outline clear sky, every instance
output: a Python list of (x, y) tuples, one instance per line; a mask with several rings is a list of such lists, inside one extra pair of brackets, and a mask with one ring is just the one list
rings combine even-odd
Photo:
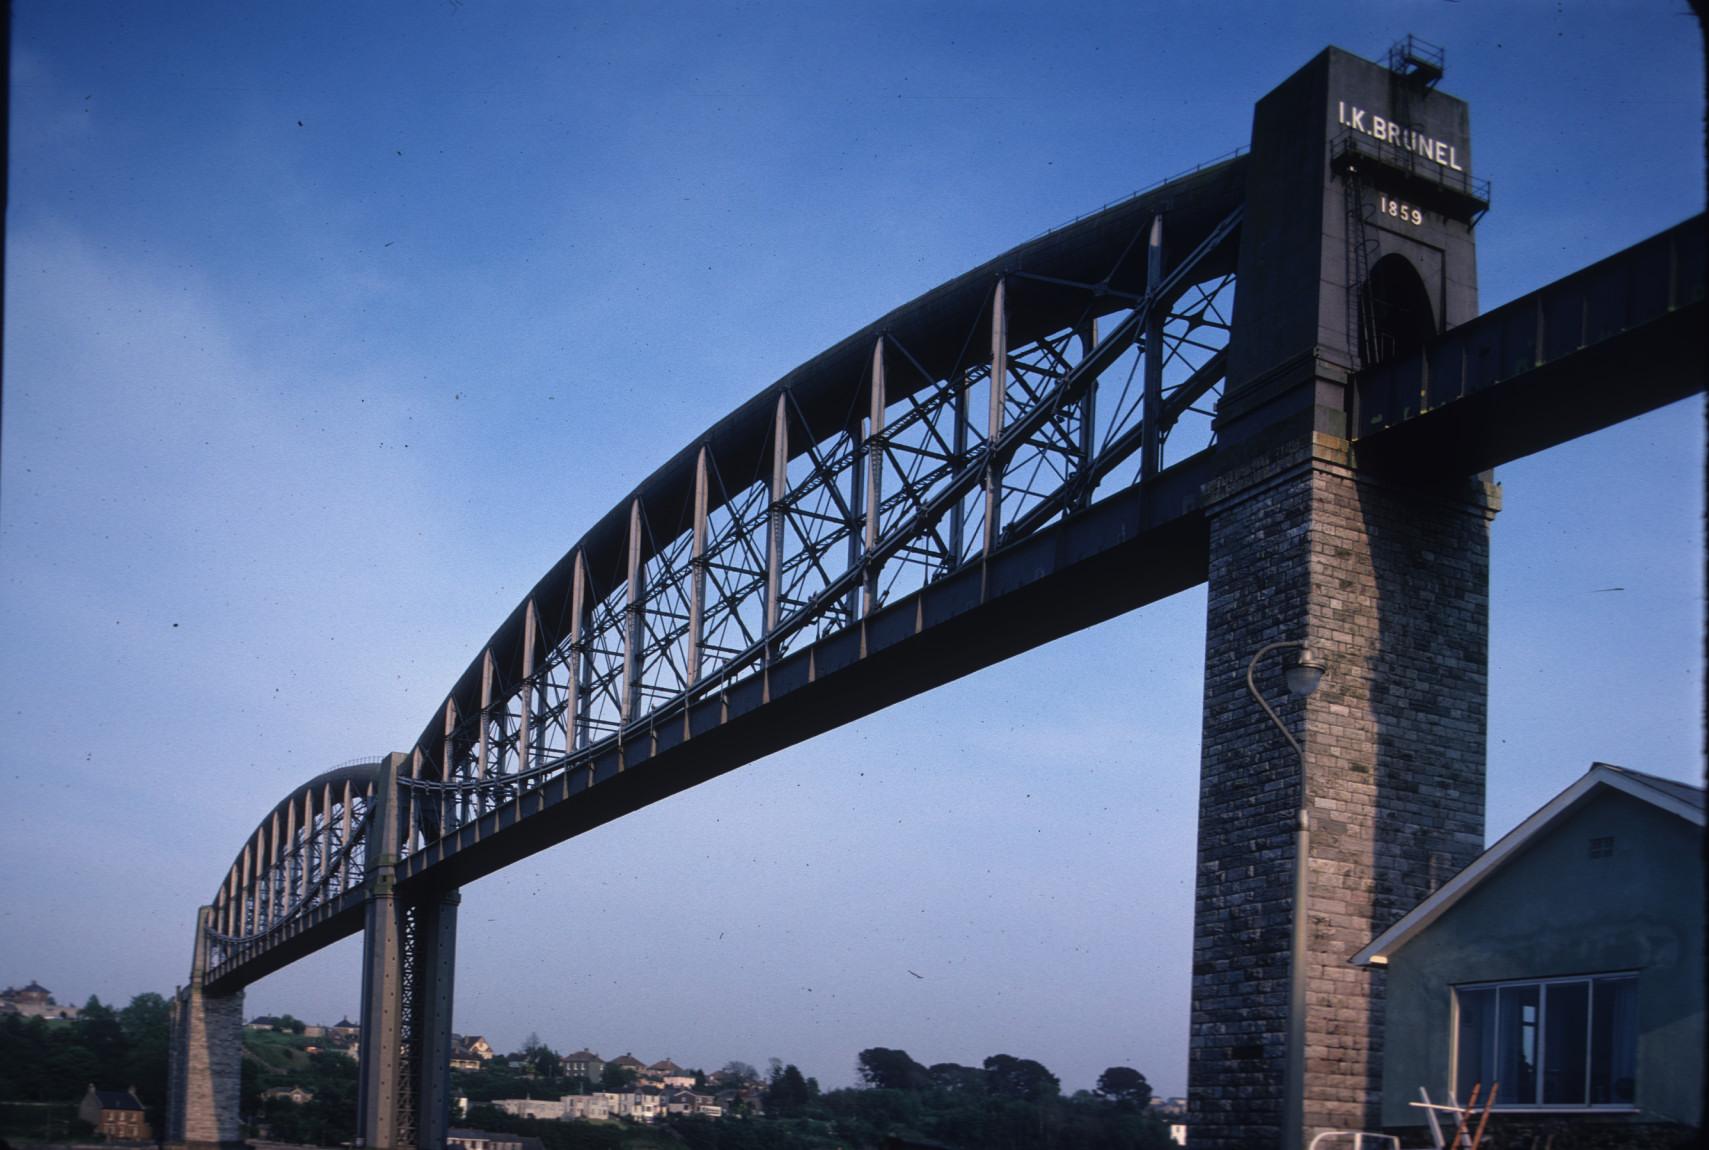
[[(194, 915), (257, 820), (293, 786), (338, 761), (405, 747), (498, 622), (585, 528), (670, 454), (762, 386), (878, 315), (1043, 229), (1247, 142), (1252, 103), (1330, 42), (1371, 57), (1409, 30), (1447, 46), (1446, 90), (1470, 101), (1477, 173), (1494, 180), (1494, 207), (1478, 229), (1483, 303), (1491, 307), (1701, 211), (1703, 78), (1699, 31), (1685, 3), (1521, 4), (961, 4), (84, 3), (19, 0), (13, 36), (0, 511), (0, 984), (37, 978), (69, 1000), (171, 990), (188, 972)], [(1202, 588), (1022, 657), (749, 767), (512, 867), (464, 890), (455, 1025), (512, 1049), (533, 1029), (552, 1045), (707, 1066), (781, 1056), (830, 1086), (850, 1082), (860, 1048), (901, 1046), (923, 1062), (1031, 1056), (1080, 1089), (1109, 1064), (1133, 1064), (1168, 1094), (1184, 1090), (1204, 602)], [(1696, 399), (1501, 470), (1506, 506), (1493, 528), (1489, 833), (1501, 834), (1597, 760), (1701, 780), (1703, 409)], [(351, 940), (250, 988), (249, 1009), (333, 1021), (359, 1003), (358, 946)]]

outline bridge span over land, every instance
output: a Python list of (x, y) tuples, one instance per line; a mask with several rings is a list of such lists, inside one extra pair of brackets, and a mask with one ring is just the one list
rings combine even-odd
[[(1414, 51), (1378, 65), (1330, 48), (1256, 105), (1251, 147), (1017, 246), (855, 332), (707, 428), (587, 531), (484, 643), (407, 750), (329, 770), (282, 799), (246, 838), (198, 919), (192, 978), (176, 1003), (170, 1137), (177, 1143), (236, 1143), (242, 987), (341, 937), (364, 932), (360, 1129), (368, 1147), (444, 1147), (458, 888), (466, 882), (745, 763), (1019, 652), (1201, 583), (1209, 586), (1190, 1072), (1195, 1146), (1242, 1146), (1373, 1124), (1381, 1041), (1379, 985), (1345, 960), (1482, 849), (1489, 523), (1498, 503), (1486, 469), (1687, 396), (1703, 386), (1705, 224), (1700, 216), (1485, 315), (1477, 311), (1475, 233), (1492, 191), (1474, 177), (1466, 105), (1438, 90), (1439, 61)], [(1254, 653), (1275, 641), (1303, 642), (1334, 669), (1321, 691), (1282, 709), (1304, 748), (1303, 764), (1248, 693), (1243, 676)], [(1296, 812), (1314, 815), (1308, 853), (1310, 923), (1292, 959)]]

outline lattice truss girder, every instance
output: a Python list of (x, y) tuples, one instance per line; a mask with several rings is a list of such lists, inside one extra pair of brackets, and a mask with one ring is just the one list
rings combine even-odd
[[(441, 738), (424, 739), (401, 776), (408, 819), (404, 851), (414, 851), (560, 773), (588, 769), (596, 752), (750, 675), (795, 648), (857, 622), (864, 616), (1207, 445), (1226, 360), (1234, 284), (1221, 258), (1241, 216), (1238, 208), (1165, 271), (1161, 217), (1152, 217), (1100, 283), (1077, 283), (1017, 271), (994, 279), (981, 307), (964, 317), (960, 357), (936, 370), (894, 333), (879, 335), (859, 377), (848, 379), (846, 409), (827, 417), (822, 402), (811, 417), (791, 390), (779, 389), (759, 459), (722, 456), (708, 441), (695, 452), (693, 484), (670, 504), (636, 497), (627, 508), (627, 547), (607, 554), (601, 569), (578, 547), (563, 604), (525, 603), (518, 650), (482, 652), (479, 703), (464, 714), (448, 699)], [(1018, 302), (1045, 290), (1077, 301), (1078, 317), (1035, 334)], [(545, 610), (567, 621), (553, 639), (539, 622)], [(1133, 281), (1133, 263), (1143, 268), (1143, 290), (1119, 291), (1111, 283)]]
[(278, 804), (245, 842), (215, 894), (209, 939), (209, 969), (239, 957), (265, 942), (271, 934), (339, 896), (362, 885), (366, 876), (365, 843), (375, 803), (373, 769), (365, 766), (334, 771), (317, 778)]

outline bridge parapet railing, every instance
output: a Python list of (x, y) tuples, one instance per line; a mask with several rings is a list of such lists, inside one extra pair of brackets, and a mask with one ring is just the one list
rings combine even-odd
[(1057, 231), (927, 296), (829, 351), (708, 431), (601, 521), (522, 603), (458, 682), (399, 773), (408, 811), (404, 853), (414, 853), (547, 781), (587, 770), (602, 750), (684, 717), (692, 703), (730, 690), (806, 643), (858, 624), (874, 611), (1156, 471), (1165, 461), (1206, 447), (1232, 318), (1233, 254), (1240, 219), (1239, 166), (1232, 164), (1078, 225), (1096, 244)]

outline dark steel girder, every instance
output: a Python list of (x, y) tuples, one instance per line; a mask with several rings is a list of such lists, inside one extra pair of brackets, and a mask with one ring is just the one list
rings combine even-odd
[(1445, 333), (1415, 355), (1363, 371), (1353, 380), (1355, 456), (1359, 466), (1389, 473), (1424, 476), (1465, 475), (1506, 463), (1703, 391), (1706, 371), (1705, 218), (1702, 214)]

